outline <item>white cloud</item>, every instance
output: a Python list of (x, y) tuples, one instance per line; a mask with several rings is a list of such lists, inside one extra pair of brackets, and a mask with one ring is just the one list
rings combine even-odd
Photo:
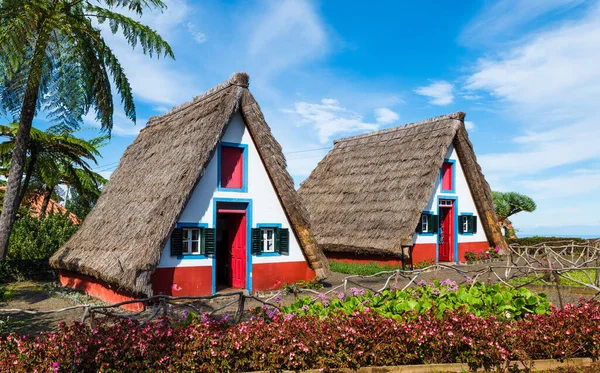
[[(113, 117), (113, 127), (111, 133), (112, 135), (123, 136), (125, 137), (130, 136), (137, 136), (139, 133), (145, 126), (148, 120), (143, 118), (138, 118), (135, 125), (121, 110), (115, 110)], [(102, 126), (96, 120), (94, 111), (90, 111), (83, 117), (84, 123), (85, 123), (95, 128), (99, 128)]]
[(540, 201), (537, 211), (532, 214), (521, 214), (514, 220), (524, 228), (536, 233), (536, 227), (545, 226), (581, 227), (600, 224), (600, 217), (590, 220), (586, 211), (596, 211), (600, 206), (595, 196), (600, 190), (600, 172), (567, 172), (600, 161), (600, 148), (597, 144), (600, 137), (600, 106), (597, 102), (600, 95), (600, 31), (600, 3), (594, 3), (579, 20), (562, 22), (554, 27), (525, 37), (513, 43), (511, 47), (503, 52), (481, 59), (475, 67), (474, 71), (466, 80), (466, 89), (472, 92), (487, 92), (499, 108), (504, 108), (510, 116), (517, 133), (506, 146), (507, 151), (477, 156), (487, 177), (496, 181), (506, 189), (522, 191)]
[(446, 81), (433, 81), (430, 85), (426, 86), (418, 87), (415, 91), (415, 93), (425, 96), (430, 98), (430, 103), (434, 105), (443, 106), (453, 103), (454, 96), (453, 91), (453, 85)]
[(267, 7), (249, 26), (248, 30), (251, 30), (248, 46), (249, 61), (255, 65), (259, 71), (260, 79), (267, 79), (267, 76), (279, 73), (290, 67), (312, 60), (325, 54), (328, 42), (324, 24), (310, 2), (303, 0), (286, 0), (269, 2)]
[(474, 131), (476, 126), (475, 127), (475, 123), (472, 121), (465, 121), (464, 124), (465, 124), (465, 128), (470, 131)]
[(188, 22), (186, 26), (194, 41), (198, 44), (202, 44), (206, 42), (207, 38), (206, 34), (202, 33), (203, 32), (198, 31), (194, 23), (190, 22)]
[(338, 101), (331, 98), (323, 98), (319, 104), (304, 102), (296, 102), (294, 110), (283, 110), (287, 113), (293, 113), (300, 116), (300, 123), (312, 126), (317, 133), (320, 143), (325, 144), (336, 135), (353, 133), (359, 131), (369, 131), (378, 130), (380, 123), (371, 123), (365, 122), (363, 116), (340, 106)]
[(399, 120), (399, 115), (395, 112), (387, 108), (378, 108), (374, 110), (376, 121), (379, 123), (386, 124), (390, 124), (394, 122)]
[(498, 39), (509, 38), (519, 32), (522, 28), (536, 19), (547, 14), (556, 13), (578, 5), (584, 2), (584, 0), (500, 0), (502, 1), (491, 2), (465, 28), (461, 33), (459, 39), (463, 44), (472, 45), (481, 45), (488, 44)]
[(600, 7), (595, 7), (585, 20), (575, 23), (569, 23), (558, 29), (543, 33), (494, 59), (484, 59), (479, 62), (475, 73), (467, 79), (467, 88), (474, 90), (485, 90), (497, 97), (518, 105), (526, 111), (548, 111), (548, 116), (577, 117), (588, 116), (588, 112), (581, 113), (582, 109), (597, 109), (597, 98), (600, 93), (600, 71), (597, 67), (600, 62)]
[(591, 193), (597, 193), (600, 189), (600, 172), (597, 171), (593, 173), (574, 173), (567, 175), (541, 179), (526, 179), (520, 182), (525, 188), (531, 191), (532, 197), (539, 199), (555, 199)]
[(556, 166), (567, 165), (600, 158), (600, 148), (596, 145), (600, 135), (600, 128), (597, 120), (600, 116), (600, 106), (596, 103), (600, 93), (600, 46), (600, 6), (591, 10), (586, 18), (576, 23), (568, 23), (557, 29), (538, 34), (535, 38), (525, 40), (516, 47), (494, 59), (480, 60), (475, 73), (467, 78), (468, 89), (487, 91), (506, 104), (524, 122), (525, 134), (515, 137), (511, 151), (501, 154), (487, 154), (480, 158), (486, 172), (512, 174), (539, 172)]

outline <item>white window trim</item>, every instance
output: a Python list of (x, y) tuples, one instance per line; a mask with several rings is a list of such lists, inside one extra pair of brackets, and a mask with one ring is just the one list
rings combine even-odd
[(428, 232), (429, 230), (429, 215), (427, 214), (422, 214), (421, 221), (421, 231), (424, 232)]
[[(260, 227), (261, 231), (262, 243), (261, 252), (266, 253), (275, 253), (275, 242), (276, 228), (274, 227)], [(269, 230), (270, 232), (271, 230), (272, 234), (272, 235), (270, 239), (267, 238)], [(269, 243), (271, 244), (269, 249)]]
[(470, 232), (469, 227), (469, 217), (465, 215), (461, 216), (463, 220), (462, 222), (463, 226), (463, 231), (464, 233), (468, 233)]
[[(182, 255), (203, 255), (202, 250), (202, 235), (201, 230), (203, 229), (199, 227), (184, 227), (183, 230), (183, 236)], [(191, 249), (193, 242), (198, 242), (198, 252), (192, 252)], [(194, 230), (198, 231), (198, 240), (192, 240), (192, 235)], [(189, 252), (188, 250), (189, 247)]]

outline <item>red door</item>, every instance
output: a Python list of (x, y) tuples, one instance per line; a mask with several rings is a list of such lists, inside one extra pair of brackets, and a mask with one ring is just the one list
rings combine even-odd
[(440, 223), (439, 236), (439, 261), (452, 261), (452, 253), (454, 246), (454, 201), (450, 200), (444, 200), (445, 205), (441, 205), (439, 208)]
[(231, 285), (235, 288), (245, 288), (246, 284), (246, 214), (231, 214), (229, 217), (229, 241), (231, 244), (230, 269), (231, 267)]

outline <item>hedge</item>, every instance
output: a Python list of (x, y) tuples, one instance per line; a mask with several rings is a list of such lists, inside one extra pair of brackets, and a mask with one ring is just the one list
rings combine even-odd
[(531, 246), (543, 243), (561, 245), (568, 241), (572, 241), (578, 244), (586, 244), (590, 242), (590, 240), (577, 237), (554, 237), (536, 236), (531, 237), (517, 238), (507, 238), (506, 240), (508, 244), (518, 244), (522, 246)]
[(369, 309), (349, 315), (339, 315), (321, 319), (317, 317), (276, 314), (271, 318), (257, 316), (253, 320), (234, 325), (205, 318), (184, 326), (172, 327), (165, 319), (139, 327), (129, 320), (100, 321), (95, 329), (77, 322), (70, 326), (61, 324), (58, 332), (45, 333), (33, 338), (11, 335), (0, 338), (0, 372), (137, 372), (150, 370), (160, 372), (236, 372), (285, 369), (294, 370), (321, 368), (326, 372), (341, 368), (438, 363), (467, 363), (472, 369), (502, 367), (512, 361), (529, 361), (535, 359), (566, 359), (579, 357), (600, 358), (600, 302), (591, 300), (568, 306), (563, 310), (554, 309), (548, 314), (528, 316), (521, 320), (506, 321), (495, 317), (483, 318), (460, 311), (446, 311), (442, 318), (435, 317), (435, 313), (419, 315), (411, 320), (388, 319)]

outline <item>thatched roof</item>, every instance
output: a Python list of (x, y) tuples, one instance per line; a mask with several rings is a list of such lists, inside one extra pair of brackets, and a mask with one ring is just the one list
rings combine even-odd
[(400, 254), (401, 247), (410, 245), (420, 216), (430, 197), (446, 154), (451, 144), (455, 147), (471, 190), (484, 229), (491, 244), (506, 248), (497, 223), (489, 186), (485, 180), (477, 161), (464, 126), (464, 113), (459, 112), (407, 125), (338, 140), (334, 142), (334, 146), (299, 189), (300, 196), (309, 212), (313, 231), (323, 251), (389, 255)]
[(249, 76), (244, 73), (236, 73), (226, 82), (161, 116), (153, 117), (126, 151), (94, 208), (84, 221), (81, 228), (50, 260), (52, 266), (89, 275), (136, 294), (152, 295), (151, 276), (160, 259), (164, 247), (195, 187), (203, 175), (234, 114), (241, 112), (279, 198), (311, 268), (322, 278), (328, 274), (328, 264), (312, 235), (304, 208), (300, 203), (280, 145), (273, 136), (256, 101), (248, 89)]

